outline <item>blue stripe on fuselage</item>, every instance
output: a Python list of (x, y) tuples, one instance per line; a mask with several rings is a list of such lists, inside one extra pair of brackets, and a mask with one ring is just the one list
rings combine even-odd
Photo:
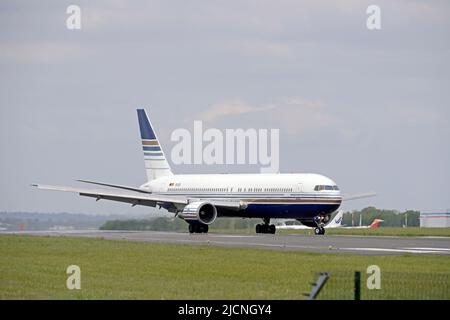
[[(329, 194), (319, 193), (296, 193), (288, 195), (283, 194), (261, 193), (240, 194), (208, 192), (196, 192), (171, 191), (159, 193), (165, 195), (176, 195), (202, 199), (208, 201), (207, 199), (216, 200), (239, 200), (248, 203), (246, 208), (237, 211), (233, 209), (226, 209), (222, 207), (217, 207), (219, 216), (240, 217), (274, 218), (289, 219), (311, 219), (322, 214), (330, 214), (338, 210), (341, 204), (342, 198), (339, 194), (327, 193)], [(271, 200), (271, 202), (250, 202), (254, 199), (262, 199)], [(305, 202), (286, 202), (282, 203), (283, 200), (295, 200), (297, 199)], [(336, 203), (325, 203), (333, 199)]]
[(311, 219), (321, 214), (330, 214), (336, 211), (340, 206), (340, 204), (311, 204), (307, 203), (269, 204), (263, 204), (249, 203), (246, 209), (235, 211), (218, 208), (219, 215), (224, 216), (249, 217), (250, 218), (262, 218), (266, 217), (269, 218), (292, 219)]

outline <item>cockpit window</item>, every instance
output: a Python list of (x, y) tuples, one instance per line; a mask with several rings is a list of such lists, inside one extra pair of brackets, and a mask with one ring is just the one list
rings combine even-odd
[(314, 189), (315, 191), (330, 190), (339, 190), (338, 186), (336, 185), (316, 185)]

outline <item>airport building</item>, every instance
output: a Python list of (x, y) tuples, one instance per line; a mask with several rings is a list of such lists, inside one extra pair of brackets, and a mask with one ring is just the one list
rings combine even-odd
[(450, 210), (447, 210), (447, 212), (421, 212), (420, 215), (420, 227), (435, 228), (441, 228), (450, 227)]

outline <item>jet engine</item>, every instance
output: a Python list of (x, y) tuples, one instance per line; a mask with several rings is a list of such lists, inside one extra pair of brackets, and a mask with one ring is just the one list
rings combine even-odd
[(187, 221), (197, 221), (204, 224), (208, 225), (213, 223), (217, 217), (217, 211), (216, 207), (212, 204), (207, 202), (198, 201), (190, 203), (184, 207), (183, 211), (179, 214), (180, 218), (181, 218)]

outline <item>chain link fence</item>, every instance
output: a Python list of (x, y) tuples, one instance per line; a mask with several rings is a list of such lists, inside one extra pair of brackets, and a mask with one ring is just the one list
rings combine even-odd
[[(360, 271), (360, 300), (425, 300), (429, 299), (450, 300), (450, 275), (443, 273), (381, 272), (380, 277), (380, 289), (369, 289), (367, 281), (370, 276), (363, 271)], [(328, 272), (329, 278), (317, 297), (318, 300), (355, 300), (355, 271), (347, 272)], [(316, 275), (312, 275), (312, 279), (318, 278)]]

